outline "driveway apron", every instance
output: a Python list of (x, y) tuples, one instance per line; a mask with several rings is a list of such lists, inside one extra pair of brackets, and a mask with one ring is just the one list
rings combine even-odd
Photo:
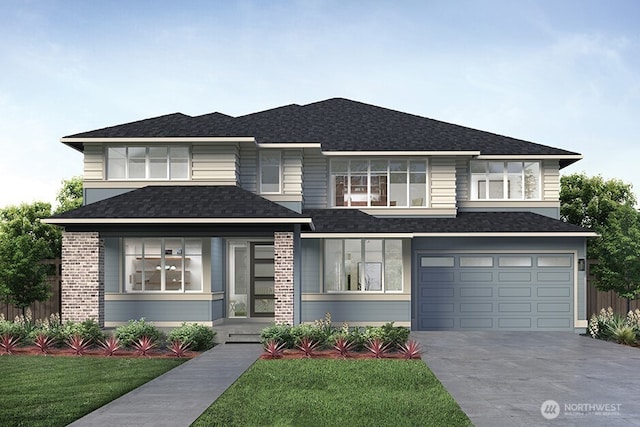
[(571, 333), (547, 332), (430, 331), (426, 332), (412, 332), (412, 338), (420, 342), (424, 350), (423, 359), (469, 417), (476, 427), (524, 426), (640, 426), (640, 403), (637, 396), (640, 391), (640, 348), (632, 348)]

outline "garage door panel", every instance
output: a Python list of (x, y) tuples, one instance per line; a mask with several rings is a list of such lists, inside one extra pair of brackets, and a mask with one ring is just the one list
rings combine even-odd
[(532, 307), (532, 303), (509, 302), (511, 303), (502, 303), (498, 304), (498, 311), (501, 313), (515, 312), (516, 313), (531, 313)]
[(531, 282), (532, 278), (531, 272), (500, 272), (498, 275), (499, 282)]
[(530, 329), (532, 326), (532, 318), (498, 318), (498, 329)]
[(537, 280), (540, 282), (565, 282), (570, 280), (571, 273), (567, 272), (537, 272)]
[(545, 297), (554, 298), (566, 298), (571, 296), (571, 286), (563, 286), (549, 287), (545, 286), (543, 287), (537, 287), (537, 296), (545, 298)]
[(464, 298), (466, 297), (485, 298), (489, 298), (493, 297), (494, 293), (492, 287), (485, 286), (471, 287), (466, 286), (460, 288), (460, 297)]
[(528, 286), (524, 287), (507, 287), (500, 286), (498, 289), (498, 296), (503, 297), (518, 297), (522, 298), (522, 297), (526, 298), (531, 297), (531, 287)]
[[(571, 330), (573, 323), (573, 262), (564, 262), (565, 268), (551, 263), (555, 258), (570, 257), (573, 261), (573, 255), (558, 254), (550, 261), (543, 258), (542, 266), (536, 261), (542, 257), (535, 254), (525, 254), (521, 257), (497, 254), (479, 254), (471, 256), (473, 263), (468, 260), (461, 262), (462, 258), (471, 258), (467, 255), (455, 254), (453, 266), (449, 267), (418, 266), (418, 328), (423, 329), (451, 329), (548, 330)], [(502, 257), (506, 259), (502, 266), (498, 262), (479, 264), (475, 260), (483, 257), (493, 261)], [(521, 258), (532, 261), (526, 267), (523, 262), (516, 263)]]
[(571, 311), (571, 307), (569, 303), (537, 303), (537, 311), (540, 313), (568, 313)]
[(478, 303), (472, 302), (474, 303), (459, 303), (459, 313), (492, 313), (494, 309), (492, 303)]
[(468, 318), (462, 317), (464, 318), (460, 318), (460, 329), (493, 329), (493, 318)]
[(470, 272), (461, 272), (460, 275), (460, 282), (493, 282), (493, 273), (489, 272), (476, 272), (478, 273)]

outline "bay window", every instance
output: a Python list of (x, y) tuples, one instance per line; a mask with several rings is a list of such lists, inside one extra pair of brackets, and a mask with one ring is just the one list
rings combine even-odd
[(202, 240), (198, 239), (182, 238), (125, 238), (123, 242), (124, 251), (125, 279), (125, 292), (201, 292), (203, 280), (202, 253)]
[(538, 200), (541, 196), (541, 182), (540, 163), (535, 161), (470, 161), (471, 179), (471, 200)]
[(333, 190), (333, 206), (356, 207), (425, 207), (427, 203), (427, 160), (388, 160), (384, 159), (364, 160), (331, 160), (331, 186)]
[(324, 246), (324, 288), (326, 292), (403, 292), (403, 267), (402, 240), (362, 239), (326, 239)]
[(138, 180), (183, 180), (189, 178), (189, 148), (182, 146), (120, 146), (107, 148), (107, 179)]

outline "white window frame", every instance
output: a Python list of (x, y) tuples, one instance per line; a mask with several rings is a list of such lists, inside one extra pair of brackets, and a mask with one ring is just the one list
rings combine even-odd
[[(106, 163), (105, 173), (106, 179), (110, 181), (186, 181), (190, 180), (191, 172), (191, 147), (180, 146), (187, 149), (187, 155), (186, 159), (180, 157), (175, 159), (186, 160), (187, 168), (187, 172), (185, 177), (173, 177), (171, 172), (172, 170), (172, 163), (171, 149), (179, 147), (168, 145), (147, 145), (142, 144), (138, 145), (130, 145), (126, 146), (118, 145), (107, 146), (105, 149), (105, 165)], [(151, 159), (150, 148), (167, 148), (167, 160), (166, 164), (167, 170), (166, 178), (151, 178)], [(129, 151), (132, 148), (145, 148), (145, 178), (130, 178), (129, 166), (130, 162)], [(119, 149), (125, 149), (124, 166), (124, 177), (111, 177), (109, 171), (110, 157), (109, 153), (110, 149)]]
[[(349, 208), (353, 207), (366, 208), (400, 208), (423, 209), (429, 207), (429, 163), (428, 159), (412, 158), (393, 159), (383, 158), (356, 158), (352, 159), (332, 159), (330, 163), (329, 172), (330, 177), (329, 182), (331, 198), (331, 207), (336, 208)], [(407, 163), (405, 172), (406, 176), (406, 205), (393, 205), (391, 199), (391, 174), (402, 174), (402, 172), (394, 171), (390, 171), (390, 162), (399, 161)], [(376, 177), (385, 176), (383, 171), (372, 171), (371, 162), (379, 162), (383, 161), (387, 163), (386, 172), (386, 205), (375, 204), (372, 198), (372, 177)], [(411, 196), (411, 190), (412, 184), (411, 179), (413, 175), (422, 174), (422, 172), (413, 172), (411, 169), (411, 162), (424, 164), (424, 198), (423, 203), (414, 205)], [(352, 199), (352, 177), (362, 177), (366, 177), (367, 182), (366, 197), (366, 205), (352, 204), (356, 201)], [(343, 197), (348, 198), (343, 206), (336, 204), (336, 177), (346, 177), (345, 190)], [(352, 162), (367, 162), (367, 171), (361, 171), (353, 172), (351, 166)], [(347, 162), (347, 168), (346, 172), (334, 172), (333, 166), (334, 162)], [(360, 195), (365, 196), (365, 191)]]
[[(196, 238), (172, 237), (150, 237), (146, 238), (138, 237), (128, 237), (122, 239), (122, 246), (123, 272), (124, 278), (122, 290), (125, 293), (166, 293), (170, 294), (193, 293), (203, 293), (204, 289), (204, 240)], [(186, 268), (188, 258), (194, 259), (199, 256), (199, 275), (200, 289), (186, 289), (185, 281), (187, 270), (191, 276), (195, 270)], [(145, 276), (147, 273), (145, 266), (147, 261), (151, 261), (156, 264), (155, 270), (160, 272), (160, 289), (145, 289), (146, 283)], [(167, 290), (167, 272), (175, 271), (175, 261), (180, 261), (180, 289), (172, 290)], [(141, 278), (141, 289), (133, 289), (135, 275), (139, 271), (132, 271), (128, 269), (129, 257), (136, 257), (141, 264), (140, 276)], [(160, 254), (155, 254), (147, 257), (145, 252), (145, 241), (161, 241)], [(126, 240), (131, 240), (139, 242), (141, 247), (141, 254), (136, 253), (132, 254), (126, 251)], [(187, 240), (200, 242), (200, 247), (199, 254), (186, 254), (186, 243)], [(169, 253), (166, 247), (167, 241), (176, 241), (181, 240), (181, 249), (175, 254)]]
[[(471, 160), (469, 164), (470, 199), (476, 201), (537, 201), (542, 200), (542, 177), (543, 173), (542, 166), (542, 162), (535, 160), (527, 160), (523, 161), (515, 160), (498, 161), (490, 160)], [(508, 163), (520, 163), (522, 168), (521, 177), (522, 187), (520, 190), (520, 198), (510, 197), (509, 178), (514, 173), (509, 173), (508, 168)], [(537, 197), (527, 198), (526, 175), (526, 165), (536, 163), (538, 173), (535, 184), (537, 189)], [(503, 197), (497, 198), (491, 196), (491, 182), (499, 181), (490, 175), (497, 175), (501, 174), (502, 191)], [(489, 163), (502, 163), (502, 172), (490, 173), (488, 167)], [(485, 173), (473, 172), (473, 165), (484, 165)], [(484, 197), (480, 197), (480, 182), (484, 182)]]
[[(327, 239), (330, 240), (340, 242), (342, 246), (341, 253), (341, 260), (339, 280), (340, 280), (339, 287), (344, 289), (328, 289), (327, 283), (323, 283), (323, 292), (333, 294), (337, 293), (348, 294), (403, 294), (405, 285), (404, 280), (404, 269), (405, 265), (404, 252), (404, 241), (400, 239)], [(372, 271), (376, 271), (377, 267), (372, 264), (380, 264), (380, 289), (366, 289), (366, 286), (362, 286), (363, 277), (356, 277), (355, 286), (360, 289), (350, 290), (346, 289), (349, 281), (345, 265), (347, 254), (344, 243), (348, 240), (360, 240), (360, 254), (358, 275), (366, 274), (366, 270)], [(402, 265), (401, 268), (400, 289), (387, 290), (386, 276), (387, 254), (386, 245), (388, 241), (399, 241), (401, 249), (400, 256)], [(381, 251), (382, 262), (368, 261), (366, 255), (366, 240), (376, 240), (382, 242)], [(326, 275), (326, 263), (327, 261), (325, 239), (322, 246), (323, 250), (323, 258), (322, 267), (323, 275)], [(360, 270), (361, 265), (365, 271)]]
[[(259, 165), (258, 178), (259, 182), (260, 194), (282, 194), (283, 182), (283, 158), (282, 151), (278, 150), (265, 150), (259, 152)], [(278, 180), (278, 187), (277, 191), (265, 191), (264, 187), (263, 178), (263, 172), (266, 167), (275, 167), (272, 165), (265, 165), (265, 162), (262, 157), (266, 155), (273, 155), (278, 156), (279, 161), (277, 166), (278, 170), (277, 172)]]

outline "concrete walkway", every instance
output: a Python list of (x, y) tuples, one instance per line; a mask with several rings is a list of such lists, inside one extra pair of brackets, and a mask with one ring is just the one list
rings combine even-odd
[(222, 344), (181, 365), (102, 407), (71, 424), (75, 427), (92, 426), (123, 426), (132, 427), (136, 426), (173, 427), (188, 426), (194, 421), (247, 369), (255, 362), (262, 352), (262, 346), (258, 344)]
[[(640, 387), (640, 348), (632, 348), (571, 333), (534, 332), (412, 332), (410, 336), (420, 342), (424, 350), (423, 359), (469, 417), (476, 427), (525, 426), (640, 426), (640, 405), (637, 400)], [(543, 402), (552, 401), (544, 405), (546, 418), (542, 412)]]

